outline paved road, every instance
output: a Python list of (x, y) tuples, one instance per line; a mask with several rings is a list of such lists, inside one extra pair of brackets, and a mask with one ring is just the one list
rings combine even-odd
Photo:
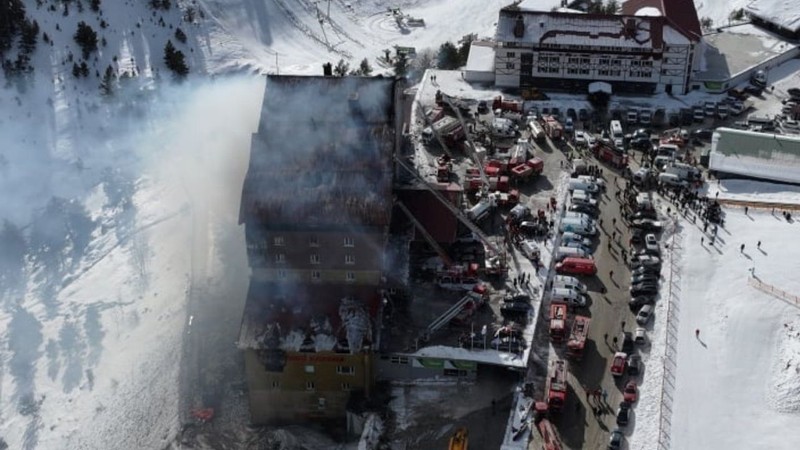
[[(609, 432), (615, 427), (614, 408), (621, 400), (621, 386), (615, 382), (608, 369), (613, 352), (613, 336), (619, 335), (624, 320), (628, 330), (633, 330), (634, 318), (627, 305), (630, 271), (621, 259), (619, 243), (627, 243), (629, 238), (627, 227), (622, 223), (619, 203), (615, 197), (615, 173), (610, 168), (601, 166), (608, 186), (607, 191), (602, 197), (600, 214), (601, 230), (594, 255), (599, 269), (597, 277), (585, 279), (590, 292), (591, 302), (589, 313), (592, 319), (587, 347), (582, 362), (570, 364), (568, 401), (563, 412), (553, 420), (566, 446), (573, 449), (592, 448), (602, 448), (606, 445)], [(607, 403), (598, 404), (594, 399), (588, 401), (586, 389), (605, 389), (608, 393)], [(546, 163), (552, 166), (565, 159), (565, 155), (559, 151), (548, 155)], [(593, 414), (592, 408), (600, 405), (604, 412), (598, 418)], [(615, 233), (616, 243), (608, 245)], [(620, 185), (623, 177), (618, 176)]]

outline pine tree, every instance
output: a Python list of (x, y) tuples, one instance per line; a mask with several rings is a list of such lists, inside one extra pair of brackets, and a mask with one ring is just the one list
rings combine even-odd
[(90, 3), (90, 9), (94, 12), (100, 12), (101, 0), (91, 0)]
[(31, 54), (36, 48), (39, 31), (39, 25), (35, 20), (31, 22), (32, 21), (24, 20), (21, 26), (21, 31), (20, 50), (27, 54)]
[(336, 76), (340, 77), (344, 77), (348, 73), (349, 69), (349, 64), (342, 59), (340, 59), (334, 67), (333, 70), (333, 74)]
[(116, 79), (116, 75), (114, 69), (109, 65), (105, 71), (100, 86), (100, 90), (103, 95), (107, 96), (111, 96), (114, 91), (114, 84)]
[(405, 77), (407, 74), (409, 65), (407, 55), (404, 53), (399, 53), (395, 59), (394, 64), (394, 71), (396, 76), (401, 77)]
[(80, 65), (80, 71), (82, 76), (84, 77), (88, 77), (89, 75), (89, 68), (86, 62), (87, 61), (82, 61)]
[(77, 63), (73, 63), (72, 72), (73, 77), (78, 78), (82, 77), (81, 76), (81, 72), (80, 68)]
[(366, 76), (370, 76), (373, 72), (373, 68), (371, 67), (367, 58), (364, 58), (361, 62), (359, 67), (359, 71), (360, 75)]
[(26, 19), (26, 10), (22, 0), (4, 0), (0, 2), (0, 56), (3, 56), (11, 47), (13, 40), (20, 31), (21, 25)]
[(76, 32), (74, 35), (75, 42), (81, 47), (84, 59), (88, 59), (89, 55), (98, 49), (98, 41), (96, 32), (88, 25), (82, 21), (78, 23)]
[(454, 44), (450, 42), (446, 42), (440, 46), (438, 57), (438, 66), (440, 69), (451, 70), (459, 67), (459, 58), (458, 51)]
[(177, 28), (175, 32), (175, 39), (184, 44), (187, 42), (187, 37), (186, 35), (181, 28)]
[(175, 74), (180, 77), (186, 76), (189, 72), (189, 68), (186, 64), (184, 54), (180, 51), (175, 49), (174, 45), (169, 39), (164, 50), (164, 61), (167, 67)]

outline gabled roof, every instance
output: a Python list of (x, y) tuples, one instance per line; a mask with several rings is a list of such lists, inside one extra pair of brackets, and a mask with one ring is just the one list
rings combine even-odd
[(622, 4), (621, 13), (627, 15), (635, 15), (644, 8), (653, 8), (658, 9), (668, 22), (671, 25), (693, 41), (699, 41), (702, 36), (702, 32), (696, 9), (693, 0), (629, 0)]

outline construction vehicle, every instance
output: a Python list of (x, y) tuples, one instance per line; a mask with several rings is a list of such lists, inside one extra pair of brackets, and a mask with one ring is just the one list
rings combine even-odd
[(449, 445), (448, 450), (468, 450), (468, 430), (464, 427), (459, 427), (451, 437), (449, 441)]
[(580, 361), (582, 358), (587, 338), (591, 319), (587, 317), (578, 315), (574, 318), (567, 344), (567, 356), (576, 361)]
[(568, 317), (568, 305), (565, 303), (552, 303), (550, 307), (550, 314), (549, 318), (550, 322), (549, 329), (550, 340), (554, 342), (562, 342), (566, 334), (566, 324)]
[(622, 152), (622, 150), (611, 146), (607, 143), (600, 141), (596, 141), (594, 145), (589, 149), (597, 159), (610, 165), (617, 168), (625, 168), (628, 164), (628, 155)]
[(542, 117), (543, 121), (543, 127), (548, 138), (554, 141), (561, 140), (564, 136), (564, 130), (562, 125), (554, 116), (550, 115), (546, 115)]
[(567, 391), (567, 373), (566, 362), (562, 360), (551, 360), (549, 366), (545, 389), (546, 400), (548, 405), (549, 412), (558, 412), (562, 410), (565, 404)]
[(505, 99), (501, 96), (498, 96), (493, 99), (492, 105), (492, 109), (496, 111), (496, 110), (507, 111), (518, 113), (523, 113), (523, 101), (514, 101)]

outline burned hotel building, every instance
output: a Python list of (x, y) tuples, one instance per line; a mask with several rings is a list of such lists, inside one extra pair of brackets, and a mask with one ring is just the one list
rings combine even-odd
[(250, 161), (243, 187), (239, 222), (244, 225), (251, 277), (238, 343), (244, 352), (252, 424), (309, 420), (337, 420), (343, 418), (350, 397), (369, 398), (374, 382), (372, 359), (379, 342), (379, 320), (385, 282), (385, 252), (392, 215), (393, 155), (401, 140), (401, 82), (390, 78), (268, 76), (258, 130), (252, 137)]

